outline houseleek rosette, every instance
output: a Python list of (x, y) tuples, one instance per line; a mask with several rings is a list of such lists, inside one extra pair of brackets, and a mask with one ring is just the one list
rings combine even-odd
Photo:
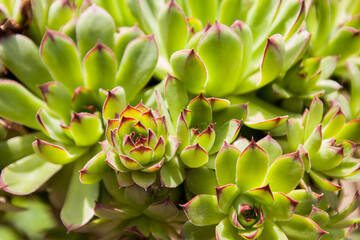
[[(121, 111), (126, 107), (126, 102), (131, 100), (149, 80), (157, 62), (158, 52), (153, 36), (146, 36), (137, 28), (125, 28), (121, 33), (115, 33), (115, 25), (110, 15), (100, 7), (93, 5), (83, 11), (73, 29), (76, 42), (64, 34), (51, 30), (46, 31), (39, 49), (30, 39), (22, 35), (12, 35), (2, 38), (0, 42), (1, 58), (6, 68), (10, 70), (23, 85), (11, 80), (0, 80), (1, 117), (14, 121), (34, 130), (34, 133), (7, 140), (3, 145), (7, 146), (2, 154), (12, 153), (6, 157), (8, 166), (3, 169), (1, 176), (1, 189), (14, 194), (24, 195), (32, 193), (46, 183), (53, 188), (50, 198), (57, 207), (62, 208), (61, 218), (70, 231), (83, 225), (93, 217), (94, 200), (98, 198), (100, 184), (82, 185), (78, 178), (78, 172), (88, 160), (95, 156), (102, 150), (97, 142), (104, 139), (105, 131), (101, 114), (103, 102), (114, 92), (122, 97), (122, 101), (117, 105)], [(66, 174), (69, 180), (60, 185), (50, 179), (54, 175), (54, 179)], [(83, 210), (84, 214), (73, 214), (73, 208)], [(60, 192), (67, 193), (66, 199), (58, 196)], [(122, 85), (112, 92), (105, 90), (112, 89), (117, 85)], [(92, 203), (84, 206), (85, 200)], [(30, 150), (32, 144), (34, 151)], [(141, 61), (140, 66), (137, 61)]]
[[(244, 148), (243, 151), (225, 142), (215, 159), (215, 173), (219, 185), (216, 189), (216, 195), (201, 194), (195, 197), (187, 203), (183, 207), (191, 223), (185, 224), (182, 234), (184, 239), (196, 239), (192, 234), (192, 228), (201, 230), (201, 226), (214, 225), (206, 230), (216, 232), (216, 239), (277, 239), (297, 237), (299, 239), (316, 239), (326, 233), (311, 219), (294, 213), (299, 202), (288, 196), (301, 181), (304, 171), (304, 166), (299, 151), (289, 154), (282, 155), (281, 148), (275, 140), (269, 136), (256, 143), (252, 140), (247, 146), (242, 143), (234, 143)], [(284, 172), (284, 168), (292, 170)], [(299, 229), (300, 224), (303, 228)], [(225, 165), (230, 167), (224, 168)]]
[[(106, 131), (106, 138), (108, 139), (101, 143), (104, 150), (101, 154), (100, 161), (103, 161), (106, 154), (106, 161), (117, 173), (119, 180), (120, 187), (125, 187), (133, 185), (134, 183), (146, 189), (156, 181), (157, 177), (157, 172), (163, 165), (172, 164), (167, 162), (172, 160), (177, 150), (179, 144), (174, 137), (169, 136), (164, 116), (159, 116), (156, 112), (140, 103), (135, 107), (127, 106), (116, 118), (108, 120)], [(96, 163), (100, 160), (93, 159), (81, 171), (81, 178), (84, 183), (92, 183), (96, 180), (101, 180), (92, 177), (91, 170), (98, 171)], [(107, 113), (107, 108), (109, 108), (111, 103), (110, 99), (104, 103), (104, 113)]]
[(356, 180), (359, 178), (359, 162), (354, 155), (359, 139), (356, 133), (360, 130), (359, 120), (354, 120), (347, 122), (344, 114), (339, 105), (335, 105), (323, 116), (323, 104), (318, 98), (314, 98), (312, 103), (310, 109), (305, 111), (302, 121), (295, 119), (288, 119), (287, 139), (278, 139), (285, 152), (290, 152), (294, 150), (299, 149), (304, 161), (306, 176), (310, 177), (312, 182), (323, 190), (332, 192), (342, 190), (341, 186), (330, 181), (333, 178), (339, 179)]

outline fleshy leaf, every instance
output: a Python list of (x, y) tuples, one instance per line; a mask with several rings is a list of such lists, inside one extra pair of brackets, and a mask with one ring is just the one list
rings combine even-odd
[(221, 148), (223, 141), (225, 141), (229, 143), (232, 143), (237, 137), (240, 131), (241, 126), (243, 122), (236, 119), (233, 119), (229, 121), (226, 124), (219, 128), (218, 129), (215, 125), (215, 134), (216, 132), (215, 141), (213, 145), (213, 146), (209, 152), (209, 154), (212, 154), (218, 152)]
[(201, 94), (200, 95), (193, 99), (189, 104), (187, 108), (187, 109), (191, 111), (191, 123), (189, 123), (189, 127), (191, 128), (197, 125), (199, 125), (203, 123), (211, 123), (212, 121), (212, 112), (210, 104), (206, 98)]
[(287, 135), (287, 139), (290, 147), (292, 151), (296, 151), (296, 150), (300, 144), (302, 144), (304, 140), (304, 129), (302, 125), (298, 119), (288, 119), (287, 124), (287, 131), (288, 131)]
[(322, 130), (321, 125), (318, 125), (308, 139), (305, 141), (304, 146), (305, 148), (308, 152), (310, 156), (311, 156), (317, 153), (320, 149), (322, 142)]
[(188, 221), (184, 224), (184, 225), (181, 231), (180, 237), (181, 239), (194, 240), (201, 240), (214, 239), (215, 237), (215, 233), (214, 229), (215, 227), (214, 225), (206, 226), (197, 226)]
[(330, 218), (328, 213), (320, 209), (313, 206), (312, 210), (309, 216), (310, 218), (320, 226), (324, 226), (325, 225), (329, 222)]
[[(236, 176), (236, 172), (235, 170), (237, 162), (241, 153), (237, 148), (231, 145), (226, 142), (225, 141), (223, 146), (217, 155), (215, 160), (215, 164), (216, 176), (220, 186), (231, 184), (235, 183)], [(233, 169), (232, 172), (228, 170)]]
[(219, 240), (233, 240), (238, 238), (239, 237), (238, 232), (233, 226), (229, 220), (228, 218), (224, 218), (216, 227), (216, 238)]
[(323, 235), (327, 233), (318, 226), (315, 222), (310, 219), (309, 218), (294, 214), (292, 218), (290, 220), (286, 221), (278, 221), (277, 224), (280, 228), (286, 235), (287, 237), (291, 238), (295, 238), (300, 240), (317, 239), (318, 239)]
[(308, 139), (313, 132), (316, 128), (321, 122), (323, 114), (323, 104), (320, 99), (319, 99), (315, 97), (312, 102), (307, 116), (306, 117), (304, 121), (305, 135), (305, 139)]
[(215, 132), (212, 126), (209, 126), (201, 133), (197, 136), (193, 143), (197, 143), (207, 151), (210, 151), (211, 147), (212, 148), (215, 141)]
[(175, 53), (171, 56), (170, 61), (171, 65), (176, 77), (178, 77), (184, 84), (188, 92), (195, 94), (199, 94), (203, 91), (207, 77), (207, 71), (203, 62), (196, 52), (192, 49), (193, 50), (182, 50)]
[(124, 29), (120, 28), (121, 29), (118, 34), (116, 34), (114, 46), (114, 52), (118, 64), (120, 63), (126, 47), (131, 41), (139, 37), (142, 37), (144, 34), (137, 25), (133, 26), (134, 27)]
[(356, 119), (349, 122), (344, 125), (339, 132), (335, 137), (338, 141), (345, 140), (345, 139), (351, 141), (359, 143), (360, 141), (360, 137), (358, 133), (360, 129), (360, 119)]
[[(298, 152), (288, 154), (283, 155), (276, 159), (269, 169), (265, 182), (269, 184), (272, 191), (285, 193), (286, 194), (293, 190), (299, 183), (302, 177), (303, 177), (304, 169), (303, 163)], [(285, 168), (288, 171), (284, 171)]]
[(276, 192), (274, 193), (273, 194), (274, 200), (274, 204), (265, 206), (266, 211), (268, 215), (271, 219), (276, 221), (279, 220), (287, 220), (291, 218), (294, 213), (298, 203), (297, 201), (284, 194), (280, 192)]
[(347, 64), (347, 68), (350, 76), (349, 76), (351, 80), (351, 90), (350, 88), (351, 95), (350, 102), (350, 106), (352, 113), (353, 116), (360, 116), (360, 96), (357, 94), (356, 93), (360, 91), (360, 72), (359, 68), (353, 63), (349, 62)]
[(0, 157), (1, 159), (0, 164), (0, 168), (2, 169), (8, 165), (12, 163), (33, 153), (32, 142), (34, 141), (35, 137), (41, 138), (46, 136), (39, 132), (35, 132), (29, 134), (13, 137), (9, 139), (1, 141), (0, 142)]
[[(54, 81), (48, 70), (46, 68), (41, 59), (38, 47), (27, 37), (23, 35), (17, 34), (16, 35), (12, 35), (2, 39), (0, 45), (0, 51), (1, 59), (4, 65), (26, 86), (34, 93), (39, 97), (41, 96), (41, 92), (37, 87), (37, 85), (41, 85), (45, 83)], [(26, 103), (28, 101), (22, 101), (22, 103)]]
[(113, 48), (114, 41), (115, 25), (113, 20), (109, 13), (100, 7), (94, 4), (85, 10), (80, 16), (78, 21), (76, 25), (76, 33), (77, 43), (81, 58), (82, 58), (86, 55), (88, 51), (94, 47), (99, 40), (105, 45), (111, 49)]
[(57, 31), (61, 29), (62, 26), (72, 19), (74, 13), (71, 5), (70, 2), (54, 1), (50, 6), (48, 15), (47, 26), (49, 28)]
[(295, 212), (297, 214), (301, 215), (306, 216), (310, 214), (312, 209), (312, 206), (318, 206), (323, 195), (320, 195), (313, 192), (302, 189), (298, 189), (289, 193), (289, 196), (298, 202)]
[(108, 119), (112, 119), (116, 117), (116, 114), (120, 114), (126, 107), (126, 96), (124, 91), (121, 87), (117, 87), (107, 92), (107, 97), (103, 106), (103, 117), (106, 122)]
[(275, 79), (279, 74), (282, 70), (285, 63), (285, 45), (284, 40), (281, 35), (277, 34), (269, 38), (268, 38), (266, 47), (265, 48), (264, 54), (260, 69), (261, 73), (261, 81), (258, 87), (263, 86), (269, 83)]
[(274, 201), (274, 197), (269, 185), (267, 185), (265, 186), (253, 189), (245, 193), (245, 195), (249, 196), (257, 202), (265, 205), (273, 205)]
[(71, 96), (70, 94), (64, 86), (59, 82), (49, 82), (40, 86), (39, 87), (42, 93), (44, 99), (49, 108), (55, 111), (57, 116), (65, 121), (66, 124), (68, 124), (70, 120), (71, 104)]
[[(204, 35), (201, 39), (198, 46), (198, 52), (206, 67), (208, 72), (208, 77), (205, 88), (207, 94), (220, 97), (233, 92), (237, 81), (233, 80), (238, 78), (240, 67), (238, 63), (242, 57), (243, 46), (239, 36), (228, 27), (217, 22), (204, 34)], [(222, 82), (218, 80), (222, 78)]]
[(96, 202), (95, 209), (95, 215), (103, 219), (110, 219), (112, 220), (127, 219), (134, 217), (126, 212), (120, 209), (110, 207), (105, 205), (98, 202)]
[(136, 184), (141, 187), (145, 189), (145, 190), (151, 185), (155, 182), (156, 178), (156, 173), (154, 172), (147, 172), (133, 171), (132, 174), (132, 178), (135, 183)]
[(216, 10), (217, 3), (215, 0), (211, 0), (207, 1), (204, 5), (204, 2), (200, 0), (194, 0), (189, 2), (189, 5), (191, 13), (192, 16), (199, 19), (203, 24), (206, 24), (208, 22), (214, 23), (213, 22), (215, 18), (217, 9)]
[(323, 189), (327, 191), (332, 191), (330, 192), (338, 191), (342, 189), (342, 187), (333, 183), (328, 180), (323, 176), (319, 173), (315, 173), (317, 172), (311, 170), (310, 172), (309, 172), (312, 179), (315, 183), (317, 185)]
[(216, 188), (216, 193), (219, 207), (224, 213), (228, 213), (234, 201), (240, 194), (240, 190), (236, 185), (232, 184), (227, 184), (229, 185), (226, 185), (219, 187)]
[(176, 78), (170, 75), (168, 75), (165, 85), (165, 95), (167, 103), (169, 107), (170, 113), (174, 123), (179, 115), (182, 111), (187, 105), (189, 101), (188, 100), (187, 92), (182, 82)]
[(158, 57), (158, 51), (154, 36), (150, 35), (150, 36), (141, 37), (134, 40), (129, 43), (125, 50), (123, 57), (116, 75), (116, 79), (115, 81), (116, 85), (123, 87), (126, 93), (127, 100), (131, 101), (138, 93), (147, 83), (149, 81), (157, 63)]
[(172, 188), (176, 187), (181, 184), (184, 180), (186, 176), (185, 168), (184, 167), (181, 161), (178, 157), (173, 157), (170, 161), (166, 163), (161, 167), (160, 174), (161, 181), (164, 186)]
[[(215, 195), (216, 193), (215, 188), (219, 186), (217, 182), (217, 181), (214, 170), (204, 167), (198, 167), (200, 168), (190, 169), (188, 170), (186, 180), (186, 185), (190, 191), (196, 195), (201, 194), (208, 194)], [(206, 179), (206, 181), (203, 180)]]
[(161, 41), (168, 58), (170, 58), (171, 54), (179, 50), (184, 49), (187, 38), (187, 22), (184, 14), (182, 10), (175, 1), (169, 1), (160, 11), (158, 14), (159, 32), (160, 38), (161, 36)]
[(34, 129), (40, 129), (35, 118), (37, 111), (41, 108), (47, 109), (46, 104), (35, 96), (20, 84), (14, 81), (8, 80), (0, 80), (0, 105), (1, 103), (0, 112), (1, 116), (10, 120), (17, 122)]
[[(243, 55), (240, 64), (240, 73), (237, 82), (236, 88), (239, 89), (235, 92), (245, 92), (247, 91), (243, 84), (244, 84), (244, 78), (248, 73), (250, 69), (251, 61), (252, 57), (253, 37), (252, 32), (250, 28), (246, 23), (239, 20), (235, 20), (232, 24), (231, 27), (239, 36), (243, 44)], [(236, 1), (239, 2), (237, 3), (242, 2), (243, 5), (245, 1)]]
[(186, 121), (183, 111), (179, 116), (177, 123), (176, 132), (176, 139), (180, 144), (178, 148), (178, 152), (181, 152), (186, 147), (190, 144), (190, 136), (188, 124)]
[(125, 155), (119, 155), (120, 159), (121, 162), (123, 166), (124, 166), (128, 169), (133, 170), (139, 170), (143, 168), (143, 167), (140, 163), (133, 159)]
[(111, 89), (115, 86), (114, 82), (115, 82), (116, 69), (117, 65), (114, 54), (109, 48), (100, 42), (98, 42), (86, 55), (83, 61), (84, 67), (84, 83), (86, 87), (96, 92), (101, 88), (107, 90)]
[(170, 198), (166, 198), (165, 200), (158, 202), (153, 203), (148, 206), (147, 209), (144, 210), (144, 214), (153, 219), (155, 219), (161, 221), (166, 221), (171, 219), (175, 217), (179, 214), (179, 211), (172, 201), (171, 202)]
[(259, 140), (257, 143), (260, 147), (264, 149), (267, 154), (269, 155), (269, 165), (270, 165), (274, 162), (276, 158), (280, 157), (282, 155), (282, 151), (281, 147), (278, 142), (277, 142), (272, 138), (270, 134), (267, 135), (267, 136)]
[(181, 152), (180, 156), (183, 163), (187, 166), (191, 168), (195, 168), (200, 167), (207, 163), (209, 158), (207, 153), (198, 143), (187, 147)]
[(317, 153), (310, 158), (311, 162), (311, 167), (316, 170), (322, 171), (329, 170), (336, 167), (337, 166), (342, 162), (343, 158), (343, 148), (337, 147), (328, 147), (322, 146)]
[(9, 165), (2, 170), (1, 175), (1, 189), (10, 193), (18, 195), (26, 195), (31, 193), (35, 191), (40, 187), (50, 178), (63, 167), (60, 165), (53, 164), (43, 160), (35, 154), (32, 154), (28, 156), (23, 158), (16, 162)]
[(221, 211), (218, 206), (216, 196), (212, 195), (199, 195), (190, 200), (187, 204), (182, 205), (189, 220), (194, 224), (200, 226), (204, 226), (209, 225), (216, 224), (226, 217)]
[(101, 180), (105, 175), (108, 169), (108, 165), (106, 161), (106, 156), (105, 152), (101, 151), (89, 160), (86, 164), (80, 171), (80, 181), (85, 184), (92, 184), (96, 183)]
[(269, 163), (269, 159), (267, 153), (252, 140), (245, 150), (241, 154), (237, 163), (236, 170), (236, 184), (242, 192), (255, 188), (259, 187), (262, 185), (268, 170)]
[(276, 224), (270, 220), (266, 220), (264, 224), (264, 229), (259, 239), (262, 240), (271, 239), (284, 240), (288, 240), (287, 236), (286, 236)]
[(150, 234), (150, 222), (148, 217), (144, 216), (140, 216), (140, 217), (132, 219), (130, 221), (127, 225), (125, 229), (122, 230), (127, 231), (137, 234), (135, 235), (139, 235), (142, 237), (148, 237)]
[(336, 215), (332, 216), (331, 217), (329, 222), (328, 225), (332, 225), (337, 223), (339, 222), (348, 216), (353, 212), (359, 207), (360, 203), (359, 193), (357, 191), (352, 201), (348, 206), (338, 213)]
[(57, 145), (41, 140), (37, 138), (36, 141), (34, 141), (32, 145), (35, 153), (44, 160), (54, 164), (67, 164), (77, 159), (82, 155), (89, 149), (85, 148), (81, 148), (76, 146), (59, 144)]
[[(360, 37), (359, 30), (357, 30), (353, 28), (345, 26), (342, 26), (337, 30), (329, 43), (327, 43), (326, 48), (325, 47), (321, 54), (326, 56), (333, 55), (337, 56), (340, 55), (339, 62), (340, 60), (340, 62), (344, 60), (348, 57), (359, 51), (360, 47)], [(342, 43), (346, 43), (345, 46), (340, 44)]]
[(83, 79), (81, 65), (77, 50), (75, 44), (72, 39), (67, 36), (57, 32), (48, 29), (44, 36), (40, 47), (40, 51), (41, 57), (43, 61), (53, 76), (55, 80), (63, 84), (69, 91), (71, 93), (79, 86), (83, 85)]
[(76, 229), (82, 226), (88, 222), (94, 216), (95, 202), (98, 198), (99, 192), (99, 183), (89, 184), (82, 184), (79, 179), (79, 171), (86, 161), (88, 159), (85, 157), (77, 162), (74, 168), (69, 187), (66, 196), (65, 202), (62, 208), (60, 213), (61, 219), (64, 224), (69, 231)]
[(102, 124), (100, 120), (97, 116), (93, 114), (83, 113), (73, 113), (73, 114), (70, 125), (70, 130), (76, 145), (81, 146), (86, 146), (94, 144), (98, 142), (103, 133)]

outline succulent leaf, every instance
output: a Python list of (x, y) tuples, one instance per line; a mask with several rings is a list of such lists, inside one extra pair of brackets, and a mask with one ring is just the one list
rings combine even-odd
[(173, 70), (176, 77), (180, 79), (184, 84), (188, 92), (195, 94), (199, 94), (203, 91), (207, 77), (207, 71), (205, 66), (202, 60), (196, 52), (192, 49), (193, 50), (183, 50), (176, 52), (171, 56), (170, 61)]
[(100, 120), (97, 116), (93, 114), (83, 113), (73, 113), (73, 115), (70, 124), (70, 130), (73, 137), (75, 143), (79, 146), (87, 146), (92, 145), (98, 142), (103, 133), (102, 124)]
[(170, 113), (173, 119), (174, 124), (175, 122), (177, 117), (187, 105), (189, 101), (187, 96), (187, 92), (182, 82), (176, 78), (170, 75), (166, 78), (165, 89), (165, 95), (166, 101), (169, 107)]
[(310, 172), (309, 172), (312, 179), (315, 183), (317, 185), (323, 189), (327, 191), (334, 192), (334, 191), (338, 191), (342, 189), (342, 187), (338, 185), (333, 183), (328, 180), (321, 174), (317, 172), (310, 170)]
[[(186, 185), (191, 192), (197, 195), (200, 194), (208, 194), (215, 195), (216, 193), (215, 188), (219, 186), (215, 175), (215, 172), (211, 169), (204, 167), (198, 167), (200, 168), (190, 169), (188, 170), (186, 180)], [(206, 179), (206, 181), (203, 180)]]
[(170, 58), (171, 54), (179, 50), (184, 49), (187, 38), (187, 22), (184, 14), (182, 10), (175, 1), (169, 1), (160, 11), (158, 15), (159, 30), (159, 34), (161, 37), (161, 41), (165, 49), (164, 49), (168, 58)]
[(89, 88), (95, 92), (101, 88), (107, 90), (111, 89), (115, 87), (114, 82), (115, 82), (116, 70), (117, 64), (114, 53), (112, 52), (110, 48), (100, 42), (98, 42), (86, 55), (83, 60), (84, 70), (84, 81), (85, 87)]
[(215, 224), (219, 223), (223, 219), (227, 216), (222, 213), (218, 206), (216, 196), (212, 195), (199, 195), (194, 198), (184, 205), (182, 205), (189, 220), (194, 224), (198, 226), (203, 226)]
[(239, 188), (235, 185), (233, 184), (230, 184), (226, 185), (219, 187), (216, 188), (216, 193), (219, 207), (224, 213), (228, 213), (234, 201), (240, 194), (241, 193)]
[(202, 166), (207, 163), (209, 158), (208, 155), (208, 154), (205, 149), (201, 147), (197, 142), (196, 144), (188, 146), (181, 152), (180, 157), (183, 163), (187, 166), (191, 168), (197, 168)]
[[(123, 57), (116, 75), (116, 85), (122, 86), (127, 94), (127, 100), (131, 101), (136, 95), (146, 84), (150, 79), (151, 75), (155, 68), (158, 58), (158, 51), (156, 43), (154, 38), (151, 34), (150, 36), (141, 37), (134, 40), (129, 43), (125, 50)], [(132, 79), (132, 82), (127, 80)]]
[[(3, 63), (17, 78), (37, 96), (40, 97), (41, 95), (40, 89), (37, 88), (37, 85), (41, 85), (47, 82), (52, 82), (54, 80), (49, 72), (46, 68), (40, 57), (39, 51), (34, 42), (25, 36), (16, 34), (7, 37), (1, 40), (0, 47), (0, 53), (1, 59)], [(27, 101), (23, 101), (24, 103)]]
[(54, 31), (48, 29), (44, 36), (40, 47), (40, 51), (41, 57), (43, 61), (55, 80), (63, 84), (69, 91), (71, 93), (79, 86), (83, 85), (83, 78), (80, 60), (75, 44), (71, 38), (58, 32)]
[(175, 157), (161, 167), (160, 174), (161, 181), (164, 186), (171, 188), (177, 187), (179, 185), (184, 181), (186, 174), (185, 169), (181, 161), (178, 157)]
[(57, 172), (61, 169), (61, 165), (54, 164), (43, 160), (35, 154), (31, 154), (23, 158), (18, 161), (11, 164), (4, 168), (1, 173), (1, 189), (10, 193), (20, 195), (26, 195), (31, 193), (35, 191), (40, 187), (50, 178)]
[(56, 145), (39, 139), (37, 137), (36, 141), (34, 141), (32, 145), (35, 153), (44, 160), (54, 164), (67, 164), (77, 159), (82, 155), (89, 149), (85, 148), (82, 148), (74, 146), (68, 145), (64, 145), (60, 144)]
[(236, 177), (236, 172), (235, 170), (231, 171), (227, 171), (230, 169), (235, 169), (236, 165), (241, 153), (242, 152), (235, 147), (229, 144), (225, 141), (223, 146), (217, 155), (215, 161), (215, 165), (216, 175), (219, 185), (222, 186), (229, 184), (235, 183)]
[(155, 219), (161, 221), (166, 221), (177, 216), (179, 214), (179, 210), (177, 208), (174, 204), (168, 197), (167, 199), (166, 199), (162, 201), (153, 203), (149, 205), (147, 209), (145, 209), (144, 214), (153, 219)]
[[(242, 57), (243, 46), (239, 36), (228, 27), (217, 22), (206, 32), (206, 33), (201, 39), (198, 46), (198, 52), (207, 69), (208, 77), (205, 88), (207, 94), (221, 97), (232, 92), (234, 89), (236, 83), (233, 79), (237, 79), (240, 68), (238, 62)], [(222, 82), (218, 80), (222, 78)]]
[(263, 184), (266, 174), (268, 170), (269, 163), (269, 159), (267, 153), (252, 140), (245, 150), (243, 151), (238, 160), (236, 168), (236, 184), (240, 189), (243, 192), (247, 191), (251, 189), (259, 187)]
[[(17, 122), (34, 129), (41, 129), (38, 125), (35, 117), (38, 109), (42, 108), (47, 109), (46, 103), (36, 97), (24, 87), (18, 83), (14, 81), (10, 80), (0, 80), (0, 105), (1, 103), (0, 114), (1, 116), (7, 118), (12, 121)], [(16, 96), (16, 98), (13, 97)]]
[(106, 161), (106, 154), (102, 151), (101, 151), (89, 160), (85, 165), (79, 172), (80, 172), (80, 181), (84, 184), (93, 184), (98, 182), (103, 179), (108, 169)]
[[(304, 166), (300, 156), (299, 151), (294, 153), (288, 154), (279, 157), (275, 161), (270, 167), (265, 181), (270, 184), (270, 186), (273, 191), (280, 192), (287, 194), (297, 186), (303, 176), (304, 170)], [(283, 169), (287, 169), (289, 170), (283, 173)]]
[(82, 160), (76, 162), (70, 182), (65, 201), (60, 213), (61, 219), (64, 224), (69, 232), (80, 227), (87, 223), (94, 216), (95, 202), (98, 198), (99, 192), (99, 183), (89, 184), (82, 184), (79, 180), (79, 171), (83, 165), (85, 160), (87, 160), (85, 156)]
[(280, 228), (286, 235), (287, 237), (292, 238), (296, 238), (301, 240), (304, 239), (318, 239), (323, 235), (327, 233), (318, 226), (315, 222), (308, 218), (298, 215), (294, 214), (290, 220), (288, 221), (278, 221), (277, 224)]
[(88, 51), (94, 47), (99, 40), (105, 45), (111, 49), (113, 48), (114, 42), (115, 25), (113, 20), (109, 13), (100, 7), (94, 4), (85, 10), (80, 16), (76, 25), (76, 33), (77, 45), (80, 53), (80, 57), (84, 58)]
[(272, 205), (267, 205), (264, 207), (271, 219), (275, 221), (280, 221), (289, 220), (293, 215), (297, 206), (298, 202), (295, 200), (284, 194), (280, 192), (274, 192), (273, 194), (274, 204)]

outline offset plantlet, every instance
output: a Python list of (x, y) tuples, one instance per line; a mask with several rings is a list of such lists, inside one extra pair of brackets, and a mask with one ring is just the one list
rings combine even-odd
[[(220, 186), (216, 188), (216, 195), (201, 194), (195, 197), (187, 203), (183, 207), (191, 223), (197, 226), (217, 225), (207, 230), (216, 234), (216, 239), (267, 239), (271, 238), (278, 239), (291, 237), (295, 229), (301, 224), (305, 227), (301, 229), (304, 237), (297, 235), (298, 239), (316, 239), (326, 233), (312, 220), (294, 213), (299, 202), (288, 196), (301, 180), (304, 171), (303, 164), (298, 151), (287, 155), (281, 155), (281, 150), (275, 160), (270, 161), (269, 156), (259, 144), (270, 150), (279, 146), (272, 138), (265, 138), (256, 143), (252, 140), (242, 152), (237, 148), (226, 143), (217, 155), (215, 162), (216, 177)], [(185, 225), (182, 234), (185, 239), (191, 239), (191, 225)], [(280, 170), (284, 168), (292, 169), (292, 173), (286, 173)], [(230, 165), (226, 170), (224, 165)]]
[(303, 118), (302, 123), (296, 119), (292, 119), (288, 120), (288, 132), (286, 142), (279, 141), (285, 152), (290, 152), (295, 149), (299, 148), (301, 156), (304, 162), (305, 170), (317, 186), (327, 191), (339, 191), (342, 187), (330, 181), (328, 179), (334, 177), (340, 179), (358, 180), (359, 176), (358, 172), (359, 166), (359, 162), (353, 155), (355, 151), (357, 143), (359, 142), (358, 136), (354, 133), (358, 131), (360, 125), (358, 120), (346, 122), (345, 116), (341, 110), (340, 106), (334, 106), (323, 116), (323, 104), (318, 98), (314, 98), (312, 103), (310, 109), (305, 111)]

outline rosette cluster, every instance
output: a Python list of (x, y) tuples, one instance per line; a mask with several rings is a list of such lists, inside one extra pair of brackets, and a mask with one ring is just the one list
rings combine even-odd
[(107, 156), (106, 161), (113, 169), (117, 171), (121, 187), (129, 186), (135, 183), (140, 186), (147, 188), (154, 183), (157, 178), (157, 172), (163, 165), (168, 163), (174, 156), (177, 150), (178, 144), (174, 137), (170, 136), (168, 133), (165, 117), (160, 115), (155, 111), (146, 107), (141, 103), (134, 107), (128, 106), (114, 119), (109, 119), (107, 124), (106, 133), (107, 140), (101, 143)]

